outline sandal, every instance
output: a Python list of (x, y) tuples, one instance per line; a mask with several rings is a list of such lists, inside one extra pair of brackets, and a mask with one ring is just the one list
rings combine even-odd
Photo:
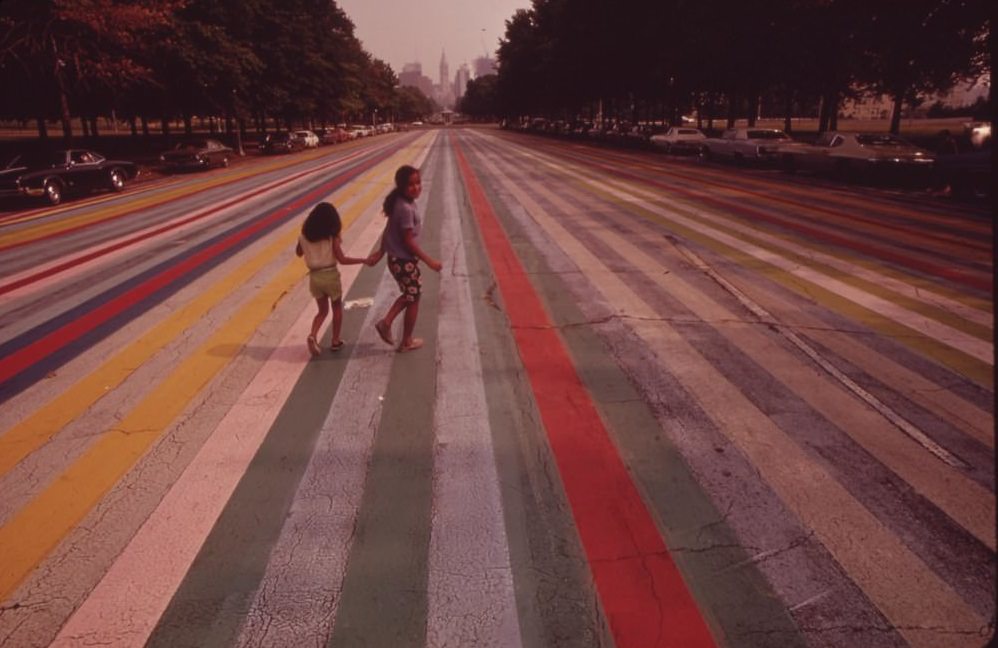
[(394, 347), (394, 341), (391, 335), (390, 329), (383, 320), (380, 320), (375, 323), (375, 328), (382, 340), (387, 344)]
[(339, 340), (332, 343), (331, 342), (330, 351), (334, 352), (338, 351), (343, 348), (344, 344), (343, 340)]
[(313, 335), (309, 335), (307, 339), (307, 345), (310, 352), (312, 356), (317, 356), (320, 354), (321, 350), (317, 341), (316, 337)]
[(408, 345), (400, 345), (398, 348), (398, 352), (405, 352), (414, 350), (418, 349), (422, 347), (424, 343), (423, 339), (419, 338), (412, 338)]

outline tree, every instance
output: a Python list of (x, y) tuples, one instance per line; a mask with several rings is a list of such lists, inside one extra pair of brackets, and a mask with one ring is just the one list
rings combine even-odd
[(50, 94), (57, 98), (64, 138), (72, 139), (70, 100), (106, 91), (112, 94), (123, 92), (129, 85), (152, 76), (151, 70), (141, 63), (140, 53), (147, 42), (155, 42), (157, 32), (169, 28), (176, 10), (183, 0), (147, 0), (128, 2), (121, 0), (5, 0), (0, 6), (0, 27), (5, 32), (1, 38), (0, 63), (20, 65), (25, 76), (40, 81), (42, 92), (34, 97), (37, 102)]
[(945, 92), (953, 88), (958, 82), (977, 78), (987, 67), (987, 41), (990, 31), (991, 4), (985, 0), (907, 0), (900, 2), (889, 0), (879, 0), (873, 3), (871, 20), (870, 62), (865, 77), (874, 92), (889, 95), (894, 101), (890, 127), (890, 133), (899, 133), (902, 107), (906, 103), (912, 104), (918, 96)]
[(473, 118), (481, 120), (494, 117), (498, 112), (498, 96), (497, 91), (498, 79), (496, 75), (490, 74), (469, 81), (460, 103), (459, 111)]

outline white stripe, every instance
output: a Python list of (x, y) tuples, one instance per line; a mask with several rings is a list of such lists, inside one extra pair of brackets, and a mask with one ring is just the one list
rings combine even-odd
[[(210, 438), (91, 594), (60, 631), (52, 646), (70, 648), (84, 641), (95, 644), (140, 647), (144, 645), (270, 428), (309, 357), (302, 343), (310, 328), (314, 313), (309, 309), (302, 314)], [(374, 219), (350, 248), (352, 254), (367, 253), (382, 230), (382, 224)], [(359, 270), (357, 266), (344, 266), (342, 276), (345, 291), (352, 284)]]
[(428, 569), (428, 611), (426, 644), (429, 648), (470, 646), (515, 648), (521, 645), (502, 503), (488, 417), (464, 246), (462, 241), (453, 158), (448, 147), (446, 168), (443, 175), (444, 206), (441, 254), (445, 264), (441, 279), (437, 351), (437, 399), (434, 415), (435, 434), (432, 525)]
[[(374, 322), (397, 296), (397, 287), (390, 275), (385, 272), (359, 335), (355, 352), (347, 366), (275, 546), (237, 642), (237, 646), (300, 646), (322, 644), (333, 628), (354, 534), (356, 518), (361, 504), (374, 438), (381, 416), (382, 399), (388, 385), (395, 351), (384, 344), (373, 328)], [(367, 247), (368, 251), (383, 230), (384, 222), (377, 214), (381, 207), (378, 202), (370, 208), (375, 212), (373, 237)], [(428, 151), (427, 146), (414, 165), (419, 167)]]

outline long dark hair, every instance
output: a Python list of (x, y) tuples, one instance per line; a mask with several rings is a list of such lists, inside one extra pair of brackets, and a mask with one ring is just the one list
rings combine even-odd
[(334, 206), (326, 201), (318, 204), (311, 210), (302, 227), (302, 233), (308, 241), (314, 242), (329, 238), (335, 238), (340, 235), (342, 227), (340, 216)]
[(418, 169), (409, 165), (403, 165), (397, 169), (394, 178), (395, 186), (386, 197), (383, 204), (383, 210), (386, 217), (390, 216), (394, 208), (396, 200), (400, 198), (410, 201), (410, 199), (405, 195), (405, 191), (413, 174), (418, 173)]

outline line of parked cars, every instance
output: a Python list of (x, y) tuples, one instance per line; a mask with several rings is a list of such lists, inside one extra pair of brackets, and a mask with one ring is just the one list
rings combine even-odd
[(570, 137), (618, 145), (650, 148), (672, 154), (696, 155), (699, 160), (762, 165), (778, 167), (789, 173), (808, 172), (843, 180), (866, 180), (887, 181), (909, 185), (942, 186), (949, 193), (971, 197), (984, 197), (990, 194), (990, 124), (969, 124), (968, 140), (975, 150), (953, 155), (939, 155), (894, 135), (857, 133), (837, 131), (822, 133), (814, 142), (796, 141), (779, 128), (745, 127), (728, 128), (715, 137), (710, 137), (684, 119), (682, 124), (666, 128), (632, 125), (622, 122), (606, 122), (599, 125), (585, 121), (573, 122), (535, 118), (500, 126), (529, 132)]

